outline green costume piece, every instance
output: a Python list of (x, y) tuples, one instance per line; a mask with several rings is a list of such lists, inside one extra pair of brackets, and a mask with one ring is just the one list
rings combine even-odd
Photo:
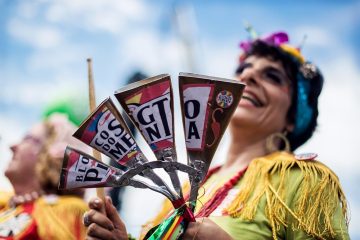
[(89, 110), (88, 101), (85, 97), (81, 97), (73, 95), (66, 95), (55, 99), (48, 104), (43, 112), (43, 117), (45, 118), (49, 117), (52, 113), (56, 112), (59, 113), (66, 114), (71, 122), (78, 126), (83, 122), (88, 115), (89, 114)]
[[(224, 230), (235, 240), (240, 240), (245, 239), (249, 240), (268, 239), (272, 239), (272, 227), (270, 221), (267, 217), (266, 212), (266, 208), (267, 202), (265, 193), (261, 198), (257, 207), (255, 215), (252, 220), (246, 220), (238, 217), (236, 218), (229, 216), (222, 216), (216, 217), (210, 216), (210, 219), (220, 226)], [(284, 201), (290, 209), (295, 209), (295, 206), (301, 192), (299, 190), (303, 180), (303, 176), (299, 168), (294, 167), (290, 172), (286, 180), (286, 185), (287, 189)], [(346, 222), (342, 213), (340, 202), (335, 195), (332, 200), (338, 203), (338, 206), (335, 211), (332, 220), (332, 224), (336, 236), (333, 238), (329, 237), (324, 239), (350, 239), (348, 233)], [(292, 239), (296, 240), (311, 239), (315, 238), (301, 230), (294, 229), (290, 226), (286, 227), (282, 225), (276, 234), (278, 239)], [(271, 183), (274, 187), (279, 186), (280, 179), (278, 174), (274, 174), (272, 178)], [(288, 223), (292, 223), (297, 221), (288, 213), (286, 217)], [(235, 186), (238, 188), (242, 185), (244, 178)]]
[[(234, 239), (327, 239), (349, 239), (348, 230), (347, 203), (343, 192), (337, 177), (330, 169), (320, 162), (315, 160), (297, 160), (294, 155), (284, 152), (276, 152), (269, 155), (253, 159), (244, 175), (229, 193), (218, 207), (209, 217)], [(207, 198), (212, 198), (211, 192), (214, 188), (213, 182), (221, 185), (225, 180), (231, 177), (214, 173), (203, 186), (205, 192), (201, 195)], [(145, 226), (144, 231), (160, 223), (172, 209), (171, 204), (166, 200), (159, 215)], [(203, 200), (196, 205), (200, 207), (207, 203)], [(184, 192), (188, 191), (189, 186), (185, 186)]]

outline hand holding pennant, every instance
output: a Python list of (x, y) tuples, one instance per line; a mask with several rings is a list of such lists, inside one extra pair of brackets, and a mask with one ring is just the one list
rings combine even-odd
[[(105, 99), (84, 121), (73, 136), (114, 160), (121, 169), (109, 166), (88, 155), (70, 147), (66, 149), (61, 176), (60, 187), (65, 189), (82, 187), (129, 186), (140, 188), (149, 188), (166, 196), (172, 203), (176, 211), (155, 230), (153, 234), (149, 234), (149, 239), (174, 239), (184, 231), (188, 222), (195, 221), (194, 212), (199, 187), (207, 173), (213, 156), (224, 132), (240, 100), (245, 85), (237, 81), (192, 74), (181, 73), (179, 77), (179, 84), (180, 98), (188, 159), (188, 165), (177, 162), (174, 133), (174, 124), (173, 99), (170, 76), (166, 74), (160, 75), (131, 84), (117, 91), (115, 95), (123, 108), (150, 146), (158, 160), (149, 162), (138, 146), (121, 115), (110, 98)], [(191, 185), (190, 198), (190, 209), (183, 198), (177, 171), (188, 172)], [(166, 184), (152, 169), (161, 168), (168, 173), (175, 191)], [(149, 178), (154, 184), (148, 183)]]

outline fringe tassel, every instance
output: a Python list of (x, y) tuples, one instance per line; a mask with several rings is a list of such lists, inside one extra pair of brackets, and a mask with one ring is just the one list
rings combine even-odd
[[(262, 158), (254, 159), (249, 166), (242, 185), (241, 191), (232, 203), (227, 207), (226, 211), (233, 217), (238, 217), (249, 220), (253, 220), (261, 197), (265, 194), (267, 199), (266, 213), (269, 219), (273, 229), (273, 236), (276, 240), (276, 233), (282, 225), (286, 227), (290, 224), (286, 222), (286, 212), (293, 216), (296, 222), (291, 224), (292, 228), (304, 231), (314, 237), (322, 239), (326, 236), (334, 237), (335, 235), (331, 220), (339, 202), (333, 196), (338, 196), (347, 225), (348, 223), (347, 204), (344, 193), (337, 177), (331, 170), (321, 163), (315, 160), (307, 161), (301, 161), (297, 160), (290, 154), (283, 152), (278, 152)], [(298, 191), (299, 195), (293, 211), (287, 206), (284, 201), (286, 193), (286, 184), (290, 171), (293, 167), (298, 167), (303, 178)], [(271, 184), (271, 175), (279, 174), (279, 184), (276, 190)]]

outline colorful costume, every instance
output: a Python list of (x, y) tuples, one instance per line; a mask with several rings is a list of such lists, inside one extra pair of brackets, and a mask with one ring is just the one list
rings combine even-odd
[(87, 206), (85, 202), (78, 197), (50, 195), (43, 196), (32, 202), (25, 203), (11, 208), (8, 203), (10, 198), (4, 194), (0, 198), (0, 239), (13, 240), (31, 240), (46, 239), (61, 240), (84, 239), (86, 230), (82, 222), (82, 215), (87, 210)]
[[(322, 239), (349, 239), (347, 228), (347, 207), (345, 198), (337, 177), (331, 170), (321, 163), (315, 160), (298, 160), (291, 154), (284, 152), (276, 152), (267, 156), (254, 159), (248, 167), (245, 173), (240, 179), (226, 194), (224, 198), (211, 213), (207, 216), (222, 228), (234, 239), (307, 239), (311, 238)], [(211, 207), (206, 203), (212, 200), (218, 191), (232, 178), (231, 174), (218, 175), (215, 171), (207, 180), (203, 186), (205, 192), (201, 192), (196, 213), (203, 212), (202, 207)], [(172, 208), (167, 202), (162, 211), (151, 224), (158, 224)], [(218, 195), (214, 198), (223, 197)]]

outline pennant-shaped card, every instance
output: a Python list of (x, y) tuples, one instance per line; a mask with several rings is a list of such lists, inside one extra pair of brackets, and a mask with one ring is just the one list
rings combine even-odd
[(120, 90), (116, 91), (115, 96), (127, 114), (141, 132), (146, 141), (154, 152), (159, 160), (165, 148), (174, 152), (173, 159), (176, 159), (174, 139), (173, 116), (173, 100), (170, 76), (165, 74), (163, 74), (128, 85)]
[(97, 160), (91, 156), (73, 148), (67, 147), (65, 151), (61, 173), (60, 178), (59, 189), (64, 189), (100, 187), (104, 187), (117, 186), (116, 181), (116, 176), (120, 177), (123, 173), (123, 171), (107, 165)]
[(144, 181), (142, 177), (138, 176), (141, 179), (133, 179), (134, 176), (129, 173), (135, 169), (133, 169), (125, 172), (116, 168), (99, 161), (87, 154), (68, 146), (65, 151), (60, 177), (59, 188), (60, 189), (89, 188), (98, 187), (109, 187), (132, 186), (136, 188), (150, 189), (166, 196), (170, 201), (174, 201), (174, 196), (164, 187), (150, 184)]
[[(150, 146), (158, 160), (172, 161), (176, 161), (176, 155), (173, 120), (173, 99), (170, 75), (164, 74), (157, 76), (145, 79), (126, 86), (115, 92), (115, 96), (129, 117), (134, 123)], [(181, 198), (182, 197), (180, 182), (175, 170), (167, 171), (169, 174), (175, 189)]]
[(197, 178), (190, 176), (190, 180), (191, 186), (189, 202), (191, 203), (191, 210), (195, 209), (198, 190), (208, 170), (215, 152), (232, 116), (240, 100), (245, 85), (237, 81), (188, 73), (179, 73), (179, 80), (180, 102), (181, 106), (186, 147), (188, 155), (188, 165), (202, 172), (201, 176)]
[(200, 160), (205, 163), (205, 167), (204, 172), (206, 173), (219, 143), (240, 100), (245, 85), (238, 81), (188, 73), (179, 73), (179, 84), (180, 98), (186, 146), (189, 158), (189, 166), (194, 166), (194, 160)]
[(141, 161), (145, 162), (147, 161), (135, 141), (131, 133), (121, 115), (117, 110), (114, 104), (110, 98), (106, 98), (81, 125), (77, 131), (72, 135), (78, 139), (114, 160), (118, 163), (125, 166), (134, 166), (135, 162)]

